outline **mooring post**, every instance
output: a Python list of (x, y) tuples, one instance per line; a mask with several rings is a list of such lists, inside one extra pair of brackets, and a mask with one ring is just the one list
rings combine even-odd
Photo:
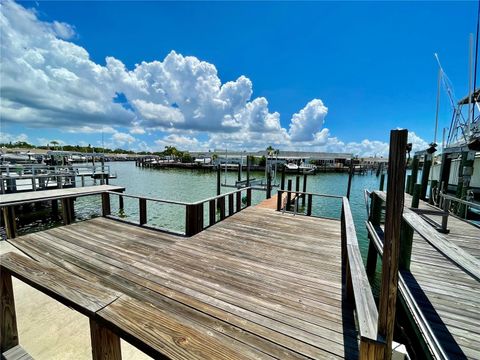
[(0, 272), (0, 309), (2, 317), (0, 324), (0, 354), (2, 354), (8, 350), (18, 345), (19, 343), (16, 318), (15, 305), (11, 274), (7, 271), (4, 270)]
[(147, 223), (147, 206), (146, 199), (144, 198), (139, 198), (139, 223), (141, 226)]
[(411, 175), (407, 175), (406, 184), (405, 192), (408, 193), (409, 193), (410, 188), (411, 184)]
[(124, 211), (124, 200), (123, 195), (119, 195), (119, 211), (122, 212)]
[(217, 196), (221, 194), (221, 168), (219, 163), (217, 166), (217, 179), (216, 194)]
[(432, 160), (432, 155), (430, 154), (425, 154), (424, 158), (424, 162), (422, 171), (421, 188), (420, 198), (423, 200), (426, 200), (426, 196), (427, 192), (428, 182)]
[(291, 196), (292, 184), (292, 180), (290, 179), (288, 179), (287, 184), (287, 198), (285, 210), (286, 208), (287, 212), (290, 208), (291, 204)]
[(271, 198), (271, 191), (272, 187), (271, 182), (271, 173), (269, 170), (267, 173), (267, 185), (266, 198), (269, 199)]
[[(379, 198), (375, 192), (371, 192), (371, 196), (370, 213), (369, 220), (372, 224), (375, 227), (379, 226), (381, 222), (382, 202), (381, 198)], [(373, 241), (368, 234), (369, 239), (369, 243), (367, 259), (366, 270), (368, 276), (372, 277), (375, 273), (377, 261), (377, 251)]]
[(241, 166), (242, 166), (239, 162), (238, 167), (237, 180), (240, 181), (241, 181)]
[(385, 190), (384, 189), (385, 173), (382, 173), (380, 176), (380, 181), (379, 190), (381, 191)]
[(348, 200), (350, 196), (351, 187), (351, 184), (354, 170), (353, 165), (353, 158), (350, 163), (349, 173), (347, 189), (347, 193), (346, 196)]
[(411, 196), (413, 193), (413, 188), (414, 186), (417, 182), (418, 173), (419, 163), (419, 157), (416, 155), (415, 154), (412, 160), (412, 165), (411, 176), (410, 189), (409, 187), (408, 192)]
[(306, 195), (305, 193), (307, 192), (307, 174), (304, 174), (303, 179), (303, 192), (304, 194), (302, 194), (302, 206), (304, 207), (305, 205)]
[(412, 196), (412, 200), (411, 207), (413, 208), (417, 208), (419, 207), (419, 203), (422, 186), (421, 184), (415, 184), (414, 187)]
[(58, 200), (54, 199), (52, 200), (51, 201), (52, 218), (55, 220), (59, 219), (58, 218)]
[(96, 322), (93, 318), (90, 318), (91, 347), (92, 349), (92, 360), (122, 360), (121, 351), (121, 347), (120, 338), (114, 333), (112, 331)]
[(281, 178), (281, 187), (280, 187), (283, 191), (285, 188), (285, 167), (286, 169), (285, 163), (282, 167)]
[(384, 350), (383, 359), (390, 360), (392, 356), (392, 346), (395, 318), (398, 283), (398, 265), (400, 246), (400, 233), (404, 202), (405, 172), (406, 153), (408, 130), (392, 130), (390, 138), (387, 190), (384, 245), (383, 247), (382, 278), (379, 301), (378, 324), (378, 335), (387, 342)]
[(277, 211), (280, 211), (282, 206), (282, 202), (283, 192), (282, 190), (278, 190), (277, 195)]
[(300, 176), (298, 175), (296, 176), (295, 189), (296, 193), (296, 197), (298, 197), (299, 194), (298, 193), (300, 190)]
[(250, 185), (250, 157), (251, 156), (247, 155), (247, 181), (246, 186), (249, 187)]
[(102, 216), (107, 216), (111, 214), (110, 202), (110, 198), (109, 193), (105, 192), (106, 193), (102, 193)]
[(438, 181), (436, 180), (432, 180), (430, 185), (429, 200), (429, 204), (434, 204), (436, 201), (436, 199), (438, 191)]
[(251, 206), (252, 196), (252, 190), (253, 189), (249, 188), (247, 190), (247, 203), (246, 205), (247, 207)]

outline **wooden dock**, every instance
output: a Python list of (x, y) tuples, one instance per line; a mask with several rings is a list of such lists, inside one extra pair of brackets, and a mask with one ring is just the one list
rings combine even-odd
[(319, 359), (358, 358), (357, 333), (351, 308), (343, 301), (340, 231), (340, 221), (295, 216), (268, 209), (255, 207), (246, 209), (190, 238), (186, 238), (149, 230), (104, 218), (99, 218), (23, 236), (10, 241), (13, 245), (41, 263), (57, 266), (85, 279), (122, 293), (118, 299), (96, 314), (115, 328), (121, 328), (125, 339), (141, 338), (141, 343), (134, 341), (142, 350), (155, 357), (166, 354), (170, 358), (283, 358), (314, 358)]
[[(432, 225), (432, 220), (438, 224), (442, 222), (441, 210), (421, 200), (418, 209), (428, 212), (436, 211), (438, 215), (427, 214), (419, 216), (409, 208), (412, 198), (406, 193), (404, 217), (414, 229), (410, 263), (408, 268), (401, 269), (400, 292), (409, 312), (413, 310), (412, 317), (424, 342), (426, 354), (434, 358), (465, 359), (480, 359), (480, 353), (480, 276), (480, 228), (451, 214), (448, 218), (448, 233), (437, 232)], [(375, 196), (385, 201), (387, 195), (383, 192), (374, 192)], [(382, 231), (377, 227), (378, 240), (382, 240)], [(419, 313), (415, 314), (416, 309)]]

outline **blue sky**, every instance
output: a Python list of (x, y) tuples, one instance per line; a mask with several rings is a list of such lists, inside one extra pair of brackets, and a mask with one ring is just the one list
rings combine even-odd
[[(12, 139), (23, 133), (33, 142), (57, 139), (70, 143), (99, 143), (103, 127), (105, 143), (135, 149), (156, 149), (172, 144), (182, 148), (254, 147), (263, 148), (271, 144), (280, 147), (337, 151), (351, 151), (361, 154), (385, 153), (390, 128), (405, 127), (417, 133), (413, 140), (421, 146), (433, 139), (437, 67), (432, 53), (438, 52), (445, 70), (452, 81), (457, 97), (465, 96), (467, 89), (468, 61), (468, 34), (476, 29), (476, 2), (471, 2), (294, 2), (212, 2), (60, 2), (14, 3), (2, 1), (2, 21), (10, 21), (14, 29), (1, 37), (22, 37), (28, 46), (41, 49), (46, 60), (35, 69), (56, 79), (65, 72), (51, 70), (64, 68), (85, 81), (80, 83), (79, 102), (103, 109), (98, 117), (74, 106), (76, 92), (61, 85), (32, 84), (30, 92), (69, 92), (55, 101), (56, 109), (40, 110), (40, 102), (29, 101), (33, 96), (19, 96), (24, 90), (21, 85), (2, 85), (2, 133)], [(126, 66), (122, 75), (91, 79), (91, 72), (72, 66), (68, 51), (57, 52), (58, 48), (32, 30), (38, 24), (49, 29), (50, 34), (87, 50), (91, 67), (106, 67), (106, 57), (113, 57)], [(169, 53), (174, 67), (185, 66), (185, 57), (190, 56), (199, 62), (206, 62), (218, 72), (215, 76), (210, 69), (204, 74), (183, 72), (167, 75), (146, 90), (139, 85), (126, 84), (125, 76), (143, 61), (150, 66), (142, 71), (141, 80), (154, 79), (160, 71), (152, 62), (164, 62)], [(236, 82), (227, 95), (208, 90), (192, 95), (192, 87), (209, 77), (214, 87), (242, 77), (248, 78), (249, 82)], [(2, 43), (2, 54), (12, 53), (12, 57), (2, 56), (2, 79), (20, 80), (6, 72), (16, 67), (21, 52)], [(116, 92), (127, 99), (127, 109), (105, 109)], [(441, 109), (441, 126), (449, 126), (451, 113), (444, 91)], [(93, 90), (106, 95), (104, 100), (86, 93), (86, 84), (91, 84)], [(168, 94), (158, 97), (159, 86)], [(218, 99), (225, 102), (218, 111)], [(180, 92), (172, 96), (172, 86)], [(188, 105), (181, 102), (190, 97)], [(60, 106), (63, 101), (69, 106)]]

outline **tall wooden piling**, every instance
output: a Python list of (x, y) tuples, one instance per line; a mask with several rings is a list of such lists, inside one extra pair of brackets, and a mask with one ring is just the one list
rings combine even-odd
[(415, 183), (416, 185), (417, 181), (419, 164), (419, 157), (416, 155), (415, 155), (412, 160), (412, 167), (411, 174), (410, 189), (409, 187), (408, 192), (411, 196), (413, 193), (413, 188)]
[[(382, 204), (382, 200), (373, 193), (371, 195), (371, 200), (369, 220), (373, 226), (379, 226), (381, 222)], [(377, 251), (373, 241), (368, 234), (369, 240), (370, 238), (367, 259), (366, 269), (367, 275), (371, 277), (375, 274), (377, 259)]]
[(287, 186), (287, 198), (286, 205), (285, 209), (288, 210), (290, 209), (291, 203), (291, 196), (292, 184), (292, 180), (290, 179), (288, 179)]
[(283, 190), (285, 189), (285, 170), (286, 166), (284, 165), (282, 166), (281, 179), (281, 184), (280, 189)]
[(307, 192), (307, 179), (308, 175), (306, 174), (304, 174), (303, 179), (303, 192), (304, 194), (302, 194), (302, 206), (305, 206), (306, 195), (305, 193)]
[(384, 190), (384, 187), (385, 175), (383, 172), (380, 176), (380, 181), (379, 190), (382, 191)]
[(246, 186), (249, 187), (250, 185), (250, 156), (247, 156), (247, 182)]
[(432, 162), (432, 155), (430, 154), (425, 154), (424, 158), (424, 162), (422, 171), (421, 188), (420, 198), (423, 200), (426, 200), (426, 198), (428, 183), (429, 176)]
[(217, 166), (217, 173), (216, 190), (216, 194), (217, 196), (221, 194), (221, 171), (220, 162)]
[(406, 149), (408, 132), (407, 130), (392, 130), (390, 138), (387, 191), (384, 246), (383, 247), (382, 276), (382, 282), (380, 293), (378, 320), (378, 333), (386, 342), (386, 348), (379, 351), (385, 351), (379, 358), (390, 360), (392, 355), (392, 346), (395, 318), (396, 304), (398, 284), (398, 263), (400, 247), (400, 233), (404, 201)]
[(437, 200), (436, 198), (438, 193), (438, 181), (436, 180), (432, 180), (430, 185), (429, 200), (429, 204), (435, 204)]
[(347, 189), (347, 193), (346, 196), (348, 200), (350, 196), (350, 195), (352, 179), (354, 170), (353, 165), (353, 160), (351, 160), (350, 164), (349, 173)]
[(3, 353), (19, 344), (14, 297), (11, 274), (5, 270), (0, 273), (0, 307), (2, 318), (0, 322), (0, 354)]
[(271, 175), (271, 171), (268, 171), (267, 174), (267, 185), (266, 194), (266, 198), (269, 199), (271, 198), (271, 191), (272, 187), (271, 180), (272, 180)]

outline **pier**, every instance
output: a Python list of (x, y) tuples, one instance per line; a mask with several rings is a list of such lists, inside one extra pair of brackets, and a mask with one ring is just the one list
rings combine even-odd
[[(195, 203), (176, 203), (185, 206), (185, 231), (184, 235), (149, 229), (147, 222), (147, 201), (169, 202), (161, 199), (137, 197), (140, 210), (138, 223), (133, 224), (115, 219), (110, 210), (111, 196), (132, 196), (103, 189), (102, 198), (103, 217), (71, 224), (7, 240), (28, 257), (8, 253), (1, 256), (3, 313), (9, 315), (2, 320), (2, 353), (25, 355), (29, 344), (22, 347), (16, 330), (11, 275), (74, 309), (90, 319), (93, 359), (120, 359), (119, 338), (124, 339), (154, 358), (224, 359), (259, 358), (305, 359), (376, 358), (367, 354), (385, 348), (377, 332), (376, 324), (378, 316), (361, 258), (348, 200), (336, 195), (342, 209), (337, 219), (318, 218), (275, 209), (276, 198), (260, 206), (251, 206), (251, 188), (245, 188)], [(247, 193), (247, 202), (241, 202), (241, 192)], [(312, 194), (313, 199), (322, 194)]]

